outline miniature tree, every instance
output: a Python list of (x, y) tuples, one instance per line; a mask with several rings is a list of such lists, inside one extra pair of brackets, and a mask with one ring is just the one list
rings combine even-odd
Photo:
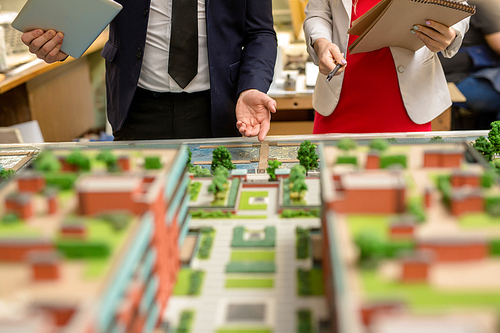
[(4, 169), (4, 168), (0, 166), (0, 178), (4, 179), (8, 179), (14, 176), (15, 172), (15, 170), (11, 169)]
[(208, 190), (211, 193), (215, 196), (214, 200), (221, 199), (223, 193), (227, 188), (228, 181), (224, 174), (220, 173), (216, 175), (215, 174), (212, 180), (212, 183), (209, 185)]
[(492, 127), (488, 134), (488, 138), (491, 144), (493, 145), (494, 149), (494, 153), (500, 153), (500, 121), (495, 121), (491, 123), (491, 127)]
[(77, 166), (79, 170), (88, 171), (90, 170), (90, 159), (82, 153), (79, 149), (74, 149), (66, 158), (66, 162), (69, 164)]
[(51, 151), (47, 150), (41, 152), (33, 163), (35, 169), (39, 171), (50, 172), (56, 172), (60, 170), (61, 168), (61, 164), (57, 158)]
[(148, 170), (153, 169), (161, 169), (162, 165), (161, 161), (159, 156), (146, 156), (144, 160), (144, 168)]
[(370, 149), (379, 151), (381, 153), (386, 150), (387, 150), (389, 146), (389, 142), (387, 140), (381, 139), (375, 139), (371, 140), (369, 145)]
[(188, 159), (186, 165), (187, 170), (190, 172), (192, 172), (193, 167), (194, 167), (192, 163), (192, 153), (190, 149), (189, 150), (189, 146), (187, 149), (188, 153)]
[(295, 166), (291, 168), (290, 173), (289, 180), (291, 184), (300, 178), (304, 180), (306, 172), (305, 167), (299, 164), (296, 164)]
[(117, 157), (109, 150), (103, 150), (97, 155), (96, 159), (105, 163), (109, 172), (110, 172), (114, 171), (118, 169), (117, 162)]
[(268, 173), (270, 178), (268, 179), (271, 181), (275, 181), (276, 179), (276, 177), (275, 170), (283, 163), (277, 160), (272, 160), (268, 162), (268, 168), (266, 169)]
[(293, 181), (293, 186), (291, 190), (290, 197), (290, 198), (295, 200), (299, 200), (303, 199), (308, 188), (305, 182), (305, 178), (298, 178), (294, 183)]
[(357, 146), (357, 142), (349, 138), (344, 138), (340, 140), (339, 141), (337, 145), (338, 148), (343, 150), (347, 152), (356, 148)]
[(227, 148), (223, 146), (220, 146), (213, 150), (213, 156), (212, 160), (211, 169), (214, 172), (217, 167), (218, 166), (222, 166), (226, 168), (227, 170), (231, 170), (236, 168), (232, 162), (231, 161), (232, 157), (230, 153)]
[(475, 149), (482, 154), (487, 161), (492, 161), (492, 160), (494, 153), (495, 148), (489, 140), (482, 136), (476, 139), (473, 144), (472, 144)]
[(308, 140), (304, 140), (306, 141), (302, 142), (298, 151), (298, 156), (297, 157), (301, 165), (305, 167), (306, 173), (310, 170), (318, 168), (318, 156), (316, 150), (317, 145), (312, 143)]
[(226, 168), (222, 166), (218, 166), (213, 173), (214, 177), (218, 176), (222, 176), (227, 180), (230, 174), (229, 170)]
[(209, 169), (204, 168), (198, 165), (194, 166), (189, 171), (189, 172), (193, 173), (194, 177), (208, 177), (212, 176), (212, 175)]
[(436, 136), (432, 137), (429, 141), (431, 143), (439, 143), (444, 142), (444, 139), (440, 136)]

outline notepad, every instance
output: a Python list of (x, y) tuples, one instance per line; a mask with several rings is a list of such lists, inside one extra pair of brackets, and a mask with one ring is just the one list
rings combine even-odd
[(111, 0), (28, 0), (12, 23), (12, 27), (24, 32), (33, 30), (39, 28), (45, 30), (53, 29), (64, 33), (64, 41), (60, 50), (75, 58), (79, 58), (119, 12), (123, 6)]
[(348, 47), (351, 54), (363, 52), (370, 52), (385, 47), (401, 47), (413, 51), (419, 50), (425, 44), (411, 32), (412, 27), (417, 24), (425, 25), (426, 20), (432, 20), (450, 26), (475, 13), (475, 7), (468, 4), (450, 0), (383, 0), (363, 15), (354, 21), (347, 33), (360, 36)]

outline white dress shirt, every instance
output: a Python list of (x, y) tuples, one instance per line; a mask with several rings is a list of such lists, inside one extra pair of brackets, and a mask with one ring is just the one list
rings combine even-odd
[(138, 86), (151, 91), (160, 92), (194, 92), (207, 90), (210, 88), (209, 75), (207, 43), (205, 7), (205, 0), (198, 0), (198, 73), (192, 81), (183, 89), (178, 86), (168, 73), (169, 47), (171, 31), (172, 4), (172, 0), (151, 0), (147, 33), (141, 71)]

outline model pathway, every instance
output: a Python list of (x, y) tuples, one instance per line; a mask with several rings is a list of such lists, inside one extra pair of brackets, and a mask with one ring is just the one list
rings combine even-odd
[[(205, 220), (195, 219), (191, 220), (191, 227), (212, 226), (216, 232), (210, 258), (206, 260), (193, 260), (191, 268), (205, 271), (201, 296), (172, 296), (163, 318), (176, 327), (182, 311), (191, 309), (195, 311), (191, 333), (208, 333), (215, 332), (220, 328), (234, 326), (227, 322), (227, 310), (228, 304), (265, 304), (266, 309), (264, 321), (253, 325), (244, 323), (236, 326), (245, 327), (262, 327), (271, 328), (273, 333), (286, 333), (295, 332), (297, 328), (296, 313), (299, 309), (310, 309), (313, 316), (313, 326), (321, 318), (327, 318), (327, 306), (324, 296), (302, 297), (297, 296), (297, 268), (311, 268), (311, 260), (295, 260), (295, 226), (308, 227), (319, 227), (319, 219), (280, 219), (276, 212), (277, 188), (260, 188), (255, 191), (268, 191), (268, 204), (267, 211), (252, 211), (252, 215), (260, 215), (267, 214), (267, 219), (237, 219)], [(263, 289), (245, 288), (225, 289), (226, 277), (225, 269), (230, 260), (233, 229), (237, 226), (244, 226), (249, 229), (262, 229), (267, 226), (276, 226), (275, 262), (276, 268), (276, 273), (272, 275), (274, 282), (274, 288)]]

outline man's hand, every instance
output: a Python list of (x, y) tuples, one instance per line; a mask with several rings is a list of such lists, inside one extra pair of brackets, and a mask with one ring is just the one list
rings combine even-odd
[(429, 50), (436, 53), (444, 50), (453, 42), (456, 37), (456, 31), (452, 28), (444, 25), (435, 21), (427, 20), (425, 25), (415, 25), (411, 31), (413, 33), (419, 38), (423, 41)]
[(60, 50), (63, 40), (63, 33), (52, 30), (44, 31), (40, 29), (36, 29), (22, 34), (21, 39), (25, 45), (29, 46), (29, 51), (37, 56), (38, 58), (43, 60), (47, 63), (52, 63), (66, 59), (68, 55)]
[(265, 138), (270, 128), (271, 113), (276, 113), (276, 102), (266, 94), (254, 89), (250, 89), (242, 92), (238, 99), (235, 112), (237, 120), (236, 126), (242, 135), (249, 137), (258, 135), (259, 141), (263, 141)]

